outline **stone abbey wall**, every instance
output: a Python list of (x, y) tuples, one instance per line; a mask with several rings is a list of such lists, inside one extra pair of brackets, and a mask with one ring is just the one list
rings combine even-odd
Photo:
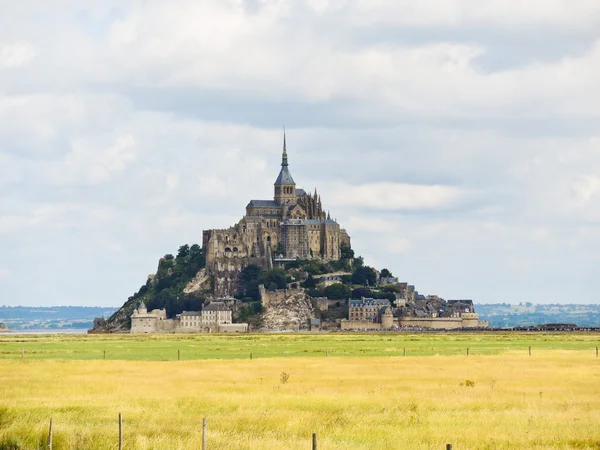
[(303, 189), (297, 189), (288, 167), (287, 154), (284, 141), (281, 171), (275, 183), (273, 200), (251, 200), (246, 207), (246, 215), (236, 224), (230, 228), (205, 230), (203, 234), (203, 248), (206, 258), (206, 268), (214, 280), (214, 293), (218, 296), (234, 295), (237, 290), (237, 282), (240, 272), (250, 264), (256, 264), (266, 268), (271, 268), (275, 257), (281, 256), (285, 259), (314, 259), (335, 260), (340, 259), (340, 248), (342, 244), (350, 246), (350, 239), (346, 231), (323, 210), (321, 200), (316, 191), (312, 194), (307, 194)]

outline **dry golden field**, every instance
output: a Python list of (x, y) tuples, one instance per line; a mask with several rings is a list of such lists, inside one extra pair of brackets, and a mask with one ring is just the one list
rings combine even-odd
[[(50, 416), (54, 421), (54, 449), (117, 449), (119, 411), (124, 417), (124, 449), (200, 449), (203, 417), (209, 418), (208, 449), (309, 449), (313, 432), (318, 434), (319, 450), (348, 449), (443, 449), (450, 442), (454, 449), (600, 449), (600, 360), (590, 351), (564, 350), (539, 350), (529, 357), (526, 352), (508, 351), (498, 355), (327, 357), (170, 361), (34, 360), (5, 359), (0, 362), (0, 448), (44, 448)], [(290, 374), (286, 383), (282, 383), (282, 373)]]

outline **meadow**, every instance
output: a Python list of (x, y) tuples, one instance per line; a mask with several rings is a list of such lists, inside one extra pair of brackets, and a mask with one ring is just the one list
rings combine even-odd
[(0, 449), (33, 449), (44, 448), (50, 416), (54, 422), (54, 449), (117, 449), (119, 412), (123, 414), (124, 449), (200, 449), (203, 417), (208, 419), (208, 449), (308, 449), (314, 432), (319, 436), (319, 449), (444, 449), (448, 442), (456, 449), (600, 449), (600, 360), (594, 352), (600, 336), (593, 334), (439, 334), (312, 334), (157, 336), (0, 336)]

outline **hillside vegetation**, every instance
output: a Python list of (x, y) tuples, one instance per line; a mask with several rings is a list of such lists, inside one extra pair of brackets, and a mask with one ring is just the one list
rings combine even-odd
[(128, 329), (131, 325), (130, 316), (142, 300), (147, 306), (149, 310), (165, 308), (169, 318), (185, 310), (200, 310), (206, 294), (210, 293), (210, 289), (184, 292), (186, 287), (205, 266), (205, 258), (200, 246), (196, 244), (190, 246), (186, 244), (179, 247), (177, 255), (167, 254), (159, 260), (157, 271), (155, 275), (148, 278), (146, 282), (134, 295), (130, 296), (123, 306), (108, 319), (102, 326), (108, 329), (117, 330)]
[[(316, 297), (326, 297), (333, 300), (365, 297), (394, 299), (395, 286), (377, 287), (377, 273), (375, 269), (365, 265), (362, 257), (355, 257), (352, 249), (345, 246), (342, 250), (342, 259), (337, 261), (301, 260), (290, 262), (283, 267), (276, 267), (270, 270), (254, 265), (247, 266), (240, 275), (236, 297), (245, 303), (239, 313), (238, 319), (256, 326), (260, 325), (262, 309), (260, 302), (259, 285), (264, 285), (268, 290), (283, 289), (290, 283), (297, 282), (306, 289), (309, 296)], [(200, 310), (207, 297), (212, 296), (214, 283), (205, 267), (205, 257), (200, 245), (181, 245), (176, 255), (168, 254), (160, 258), (156, 274), (150, 276), (137, 292), (128, 298), (122, 307), (105, 321), (99, 319), (94, 331), (123, 331), (129, 329), (131, 325), (130, 316), (142, 300), (150, 310), (165, 308), (168, 316), (172, 317), (186, 310), (191, 311)], [(338, 274), (341, 282), (325, 287), (318, 284), (317, 278), (333, 274)], [(381, 272), (391, 277), (391, 272), (385, 269)]]

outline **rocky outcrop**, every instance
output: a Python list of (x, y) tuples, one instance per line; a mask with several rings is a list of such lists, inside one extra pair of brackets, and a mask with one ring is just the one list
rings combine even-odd
[(202, 268), (196, 275), (185, 287), (183, 291), (185, 295), (205, 291), (210, 291), (211, 287), (211, 278), (206, 269)]
[(303, 289), (291, 289), (271, 291), (266, 291), (263, 285), (260, 289), (263, 310), (261, 331), (294, 331), (309, 330), (309, 325), (310, 319), (314, 317), (315, 312), (309, 296), (306, 295)]

